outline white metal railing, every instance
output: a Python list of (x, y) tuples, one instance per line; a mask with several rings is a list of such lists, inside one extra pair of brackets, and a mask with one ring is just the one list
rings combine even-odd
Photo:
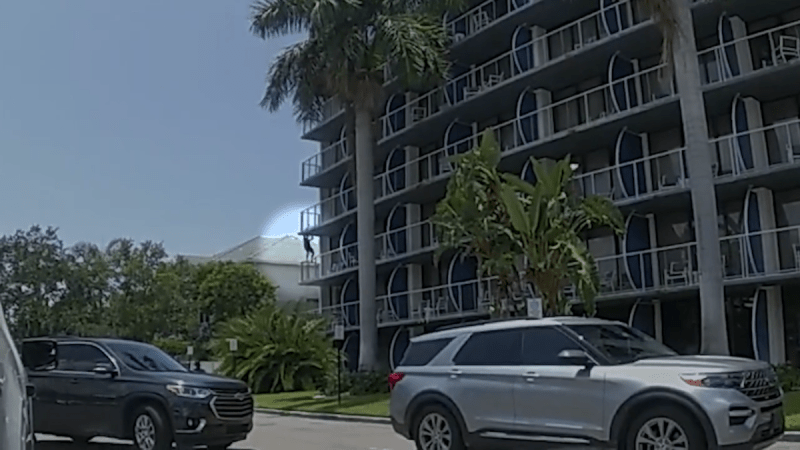
[(413, 289), (403, 292), (383, 295), (376, 298), (378, 303), (377, 314), (378, 324), (384, 324), (410, 320), (415, 321), (424, 321), (437, 320), (449, 317), (459, 317), (465, 315), (486, 314), (492, 298), (492, 283), (495, 278), (487, 278), (418, 289)]
[(800, 273), (800, 226), (796, 225), (782, 228), (760, 231), (752, 231), (732, 236), (727, 236), (720, 239), (723, 275), (725, 279), (746, 279), (774, 275)]
[(725, 42), (711, 48), (698, 52), (698, 56), (701, 70), (701, 81), (704, 85), (708, 85), (721, 82), (744, 75), (748, 73), (783, 64), (800, 61), (800, 19), (788, 24), (784, 24), (759, 32)]
[[(578, 192), (583, 196), (598, 195), (607, 197), (615, 201), (630, 199), (642, 198), (652, 194), (688, 187), (688, 175), (685, 164), (685, 148), (676, 149), (652, 155), (629, 162), (575, 175), (574, 182)], [(623, 188), (623, 177), (628, 178), (632, 191)]]
[(301, 262), (301, 282), (309, 282), (354, 269), (358, 268), (358, 243), (353, 243), (333, 249), (323, 253), (316, 255), (310, 260)]
[[(600, 278), (600, 296), (618, 294), (630, 292), (643, 292), (696, 285), (699, 281), (697, 259), (697, 247), (695, 242), (662, 247), (649, 250), (630, 252), (626, 254), (600, 257), (595, 258)], [(565, 290), (569, 296), (575, 296), (575, 288), (571, 286)]]
[(467, 37), (475, 34), (486, 28), (493, 23), (507, 16), (518, 9), (535, 3), (529, 0), (526, 5), (521, 6), (517, 6), (516, 0), (488, 0), (476, 6), (451, 19), (446, 21), (445, 27), (454, 42), (457, 43)]
[(346, 145), (346, 139), (340, 139), (309, 158), (302, 162), (301, 169), (301, 181), (305, 181), (310, 178), (326, 170), (349, 157)]
[(356, 206), (356, 189), (352, 187), (335, 194), (302, 211), (300, 215), (300, 231), (304, 232), (317, 227), (327, 222), (337, 219), (354, 210)]
[[(714, 160), (712, 171), (716, 178), (722, 178), (746, 176), (753, 172), (800, 163), (800, 117), (756, 129), (712, 139), (711, 146)], [(751, 155), (745, 157), (747, 150)]]
[[(608, 14), (616, 18), (616, 28), (622, 30), (649, 20), (644, 20), (634, 24), (629, 1), (622, 1), (571, 23), (551, 31), (522, 45), (450, 79), (444, 85), (433, 89), (400, 107), (380, 117), (381, 129), (381, 138), (386, 138), (450, 106), (487, 91), (503, 81), (519, 77), (539, 68), (546, 63), (564, 59), (591, 44), (602, 42), (613, 37), (615, 33), (609, 35), (602, 24), (602, 14)], [(400, 117), (405, 117), (405, 127), (396, 128), (391, 124), (400, 122)], [(545, 61), (534, 65), (534, 58), (539, 52)], [(526, 68), (519, 62), (521, 57), (528, 62)], [(576, 37), (567, 39), (575, 33)]]
[(429, 220), (425, 220), (382, 233), (375, 236), (376, 261), (384, 261), (399, 257), (405, 254), (433, 249), (438, 245), (433, 225)]

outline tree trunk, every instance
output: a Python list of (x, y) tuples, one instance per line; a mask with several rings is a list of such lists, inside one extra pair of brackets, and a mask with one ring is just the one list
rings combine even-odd
[(679, 29), (675, 37), (677, 41), (673, 47), (674, 65), (686, 144), (686, 162), (690, 174), (689, 179), (693, 208), (699, 267), (701, 330), (701, 354), (729, 355), (725, 309), (725, 305), (717, 215), (717, 203), (712, 168), (712, 155), (707, 125), (704, 100), (701, 88), (699, 66), (689, 0), (675, 0), (674, 5)]
[(374, 221), (373, 140), (372, 114), (369, 109), (356, 106), (355, 115), (356, 146), (355, 146), (357, 211), (358, 273), (360, 316), (360, 330), (359, 371), (372, 371), (378, 369), (377, 358), (378, 336), (376, 310), (376, 278)]

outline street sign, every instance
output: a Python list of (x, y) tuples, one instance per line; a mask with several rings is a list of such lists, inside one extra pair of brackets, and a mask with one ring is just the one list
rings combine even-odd
[(192, 356), (193, 354), (193, 346), (187, 346), (187, 348), (186, 352), (188, 356)]
[(233, 338), (234, 339), (228, 339), (229, 347), (230, 351), (232, 352), (236, 352), (238, 349), (238, 343), (237, 339)]
[(528, 317), (535, 318), (542, 318), (543, 316), (542, 299), (535, 297), (529, 297), (527, 300), (527, 307)]
[(337, 341), (343, 341), (344, 339), (344, 326), (341, 324), (336, 324), (334, 327), (334, 340)]

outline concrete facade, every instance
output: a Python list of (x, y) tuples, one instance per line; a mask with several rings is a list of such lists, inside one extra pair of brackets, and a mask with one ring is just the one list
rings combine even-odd
[[(374, 155), (375, 241), (379, 341), (385, 366), (396, 364), (411, 335), (449, 323), (486, 318), (492, 282), (476, 276), (476, 261), (450, 254), (434, 267), (435, 234), (429, 220), (453, 170), (446, 157), (471, 149), (485, 129), (494, 132), (503, 151), (501, 168), (534, 181), (528, 158), (559, 158), (571, 154), (576, 164), (575, 188), (582, 193), (608, 196), (623, 210), (626, 234), (618, 239), (606, 230), (595, 230), (585, 237), (602, 277), (597, 315), (628, 322), (683, 353), (697, 353), (700, 344), (699, 299), (702, 275), (699, 262), (705, 256), (695, 224), (691, 193), (692, 168), (687, 163), (687, 142), (698, 142), (696, 128), (686, 129), (682, 123), (677, 78), (698, 76), (707, 120), (708, 142), (718, 209), (719, 262), (714, 269), (723, 275), (725, 316), (731, 354), (800, 365), (800, 307), (789, 294), (800, 285), (800, 83), (800, 9), (794, 0), (749, 1), (741, 0), (694, 2), (691, 8), (699, 74), (676, 69), (674, 79), (664, 79), (660, 60), (660, 34), (638, 0), (548, 0), (491, 0), (473, 3), (464, 13), (443, 17), (453, 39), (454, 72), (445, 85), (427, 92), (404, 92), (394, 83), (387, 83), (384, 113), (377, 119), (378, 139)], [(301, 214), (301, 233), (320, 236), (321, 254), (302, 265), (301, 284), (321, 286), (319, 311), (346, 324), (346, 346), (351, 360), (357, 360), (359, 328), (357, 208), (343, 106), (333, 98), (323, 121), (306, 131), (305, 138), (320, 141), (320, 152), (302, 164), (302, 185), (319, 189), (321, 201)]]

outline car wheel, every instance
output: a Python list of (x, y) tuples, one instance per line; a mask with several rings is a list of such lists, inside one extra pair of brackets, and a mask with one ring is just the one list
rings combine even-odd
[(149, 405), (137, 408), (132, 416), (131, 428), (135, 450), (167, 450), (171, 448), (172, 444), (172, 438), (167, 419), (155, 408)]
[(679, 408), (668, 406), (661, 406), (646, 410), (633, 419), (626, 438), (626, 450), (706, 450), (707, 444), (703, 430), (694, 417)]
[(83, 445), (88, 444), (88, 443), (92, 438), (93, 437), (79, 436), (69, 436), (72, 441), (76, 444)]
[(439, 405), (432, 405), (423, 409), (415, 423), (414, 432), (415, 443), (418, 450), (464, 450), (465, 448), (461, 433), (459, 426), (452, 413), (445, 408)]

